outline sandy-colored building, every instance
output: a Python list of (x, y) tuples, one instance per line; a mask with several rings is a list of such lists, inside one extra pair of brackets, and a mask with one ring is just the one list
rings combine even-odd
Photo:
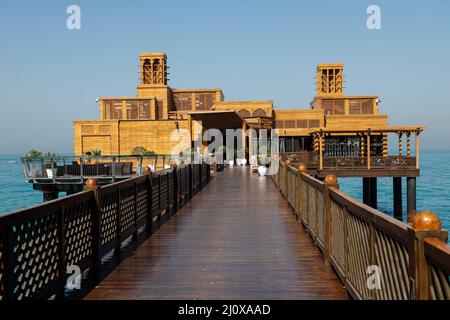
[[(94, 149), (99, 149), (103, 155), (129, 155), (135, 147), (141, 146), (158, 154), (169, 154), (177, 142), (170, 138), (174, 130), (185, 129), (192, 133), (196, 130), (196, 125), (201, 120), (201, 129), (212, 128), (224, 129), (235, 128), (274, 129), (279, 129), (281, 152), (317, 151), (322, 148), (325, 155), (332, 156), (347, 155), (364, 156), (366, 140), (358, 131), (376, 130), (388, 127), (388, 117), (379, 113), (378, 96), (348, 96), (344, 93), (343, 64), (322, 64), (317, 67), (317, 92), (309, 108), (290, 110), (275, 109), (272, 101), (225, 101), (222, 90), (218, 88), (206, 89), (175, 89), (168, 86), (167, 58), (164, 53), (141, 53), (140, 58), (140, 80), (135, 97), (103, 97), (99, 99), (100, 113), (98, 120), (78, 120), (73, 122), (74, 136), (74, 155), (83, 155)], [(370, 136), (370, 150), (374, 156), (387, 154), (387, 142), (386, 133), (379, 131)], [(248, 160), (252, 150), (248, 150), (246, 156)], [(244, 141), (248, 147), (249, 137)]]

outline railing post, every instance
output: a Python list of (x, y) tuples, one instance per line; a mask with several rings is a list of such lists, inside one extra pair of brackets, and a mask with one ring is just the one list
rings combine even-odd
[(427, 238), (438, 238), (445, 241), (446, 235), (441, 229), (441, 222), (437, 214), (427, 211), (423, 211), (415, 216), (413, 222), (413, 226), (415, 233), (414, 248), (415, 280), (415, 300), (427, 300), (431, 297), (429, 295), (430, 287), (430, 271), (424, 249), (424, 240)]
[(332, 175), (327, 175), (324, 181), (326, 187), (324, 193), (324, 206), (325, 210), (324, 225), (324, 248), (323, 252), (324, 258), (324, 262), (326, 266), (330, 266), (331, 247), (332, 227), (332, 213), (330, 193), (330, 188), (339, 188), (339, 185), (336, 176)]
[(100, 192), (99, 193), (100, 187), (98, 184), (96, 179), (91, 178), (86, 181), (86, 184), (82, 191), (92, 191), (94, 194), (94, 200), (92, 214), (92, 229), (91, 233), (92, 237), (92, 269), (90, 275), (94, 281), (95, 284), (99, 278), (99, 273), (101, 262), (100, 250), (101, 246), (101, 214), (100, 209), (101, 205)]

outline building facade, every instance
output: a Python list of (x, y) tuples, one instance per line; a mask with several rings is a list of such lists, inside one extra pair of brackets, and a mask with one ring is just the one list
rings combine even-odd
[[(140, 58), (140, 80), (135, 97), (103, 97), (99, 99), (100, 113), (98, 120), (78, 120), (73, 122), (75, 155), (84, 155), (95, 149), (100, 150), (102, 155), (129, 155), (135, 147), (141, 146), (158, 154), (170, 154), (177, 142), (170, 138), (173, 130), (186, 129), (195, 137), (195, 132), (210, 128), (226, 129), (230, 128), (277, 129), (280, 137), (280, 148), (282, 152), (319, 151), (331, 157), (344, 156), (362, 157), (367, 154), (369, 143), (371, 156), (387, 155), (387, 134), (382, 130), (388, 128), (388, 116), (379, 113), (378, 96), (349, 96), (344, 93), (344, 68), (342, 64), (320, 64), (317, 68), (316, 94), (309, 108), (291, 110), (275, 109), (272, 101), (225, 101), (222, 90), (218, 88), (206, 89), (173, 89), (168, 84), (168, 71), (167, 56), (163, 53), (141, 53)], [(374, 130), (368, 141), (360, 132)], [(246, 157), (250, 157), (253, 150), (247, 150)], [(248, 140), (256, 137), (250, 137), (244, 142), (248, 147)]]

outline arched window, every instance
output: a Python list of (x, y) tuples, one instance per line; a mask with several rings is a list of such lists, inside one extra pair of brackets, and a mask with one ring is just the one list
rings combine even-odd
[(256, 109), (253, 113), (253, 117), (266, 117), (266, 114), (264, 110), (260, 109)]
[(251, 116), (249, 111), (245, 109), (240, 109), (242, 110), (238, 111), (238, 114), (243, 118), (247, 118)]

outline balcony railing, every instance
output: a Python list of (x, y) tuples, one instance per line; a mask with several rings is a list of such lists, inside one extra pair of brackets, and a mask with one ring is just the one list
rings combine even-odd
[[(367, 157), (333, 157), (323, 156), (323, 170), (336, 169), (336, 170), (343, 169), (349, 170), (356, 169), (354, 170), (365, 169), (374, 169), (379, 170), (384, 169), (388, 170), (399, 169), (415, 170), (417, 165), (416, 157), (408, 156), (374, 156), (370, 157), (370, 167), (369, 165)], [(291, 163), (297, 166), (300, 164), (304, 164), (308, 170), (317, 170), (320, 166), (320, 159), (319, 152), (314, 151), (304, 152), (281, 153), (281, 158), (291, 161)]]

